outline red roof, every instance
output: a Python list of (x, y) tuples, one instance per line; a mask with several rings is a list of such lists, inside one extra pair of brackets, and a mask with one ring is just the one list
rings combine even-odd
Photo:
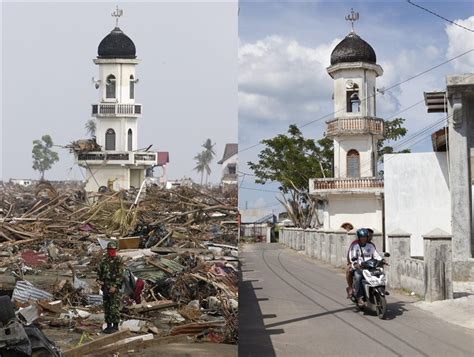
[(169, 152), (157, 152), (157, 165), (159, 166), (163, 166), (169, 163)]

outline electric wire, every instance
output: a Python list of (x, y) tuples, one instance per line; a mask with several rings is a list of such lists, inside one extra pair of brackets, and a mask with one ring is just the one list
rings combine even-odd
[[(453, 61), (474, 51), (474, 48), (473, 48), (448, 59), (440, 63), (425, 70), (403, 80), (388, 87), (384, 89), (384, 93), (385, 92), (389, 91), (401, 85), (406, 83), (427, 73), (444, 65)], [(345, 108), (326, 114), (313, 120), (301, 125), (300, 128), (305, 127), (322, 120), (326, 118), (334, 115), (340, 112), (345, 111)], [(259, 142), (243, 149), (237, 151), (237, 153), (241, 153), (247, 151), (263, 144)], [(381, 94), (377, 92), (367, 97), (360, 99), (361, 103), (371, 98)]]
[(474, 32), (474, 30), (459, 24), (438, 14), (433, 11), (412, 2), (413, 1), (407, 0), (408, 3), (425, 11), (431, 14), (448, 22), (459, 27), (471, 32)]

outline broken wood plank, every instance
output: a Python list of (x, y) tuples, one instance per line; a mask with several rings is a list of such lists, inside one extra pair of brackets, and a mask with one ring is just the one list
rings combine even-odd
[(114, 352), (116, 352), (125, 348), (130, 349), (141, 344), (142, 342), (147, 341), (152, 341), (154, 338), (153, 334), (148, 334), (129, 337), (124, 339), (102, 347), (86, 355), (95, 356), (99, 356), (108, 355)]
[(170, 300), (162, 300), (160, 301), (150, 302), (132, 305), (127, 307), (127, 308), (129, 312), (138, 313), (146, 312), (174, 307), (178, 306), (178, 304)]
[(101, 347), (106, 346), (129, 336), (131, 335), (128, 329), (127, 330), (121, 331), (108, 335), (99, 337), (93, 341), (86, 343), (82, 345), (69, 350), (64, 351), (62, 355), (64, 357), (77, 357), (89, 354)]

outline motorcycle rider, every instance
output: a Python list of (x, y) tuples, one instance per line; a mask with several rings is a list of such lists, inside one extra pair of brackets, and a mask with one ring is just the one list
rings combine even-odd
[(362, 262), (371, 259), (382, 260), (382, 258), (375, 248), (375, 246), (371, 243), (369, 243), (369, 232), (367, 228), (362, 228), (356, 231), (357, 237), (357, 243), (351, 245), (349, 252), (349, 259), (352, 264), (353, 279), (355, 280), (355, 296), (359, 305), (364, 305), (363, 297), (364, 293), (363, 292), (362, 281), (363, 277), (361, 269), (360, 269)]
[[(357, 237), (356, 239), (352, 241), (347, 252), (347, 262), (346, 277), (347, 285), (346, 290), (348, 299), (351, 298), (353, 291), (352, 287), (353, 283), (353, 272), (352, 263), (349, 256), (351, 250), (354, 244), (358, 244), (359, 240)], [(376, 248), (374, 243), (372, 243), (373, 236), (374, 230), (370, 228), (366, 228), (368, 232), (368, 243), (373, 244), (375, 249)]]

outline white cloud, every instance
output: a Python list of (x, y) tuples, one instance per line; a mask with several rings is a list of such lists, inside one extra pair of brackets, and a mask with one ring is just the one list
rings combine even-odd
[(329, 64), (331, 50), (341, 40), (335, 39), (331, 43), (319, 45), (315, 48), (305, 47), (294, 40), (274, 35), (252, 43), (242, 44), (239, 49), (239, 111), (241, 116), (263, 120), (290, 120), (299, 121), (312, 119), (321, 109), (321, 103), (325, 105), (331, 100), (332, 82), (326, 72), (326, 68)]
[[(449, 43), (446, 55), (449, 59), (473, 48), (473, 33), (453, 24), (451, 24), (446, 27), (446, 34), (447, 34)], [(452, 62), (455, 71), (459, 73), (472, 73), (474, 66), (474, 51)], [(458, 24), (468, 28), (474, 28), (474, 15), (464, 20), (456, 20), (455, 22)]]

